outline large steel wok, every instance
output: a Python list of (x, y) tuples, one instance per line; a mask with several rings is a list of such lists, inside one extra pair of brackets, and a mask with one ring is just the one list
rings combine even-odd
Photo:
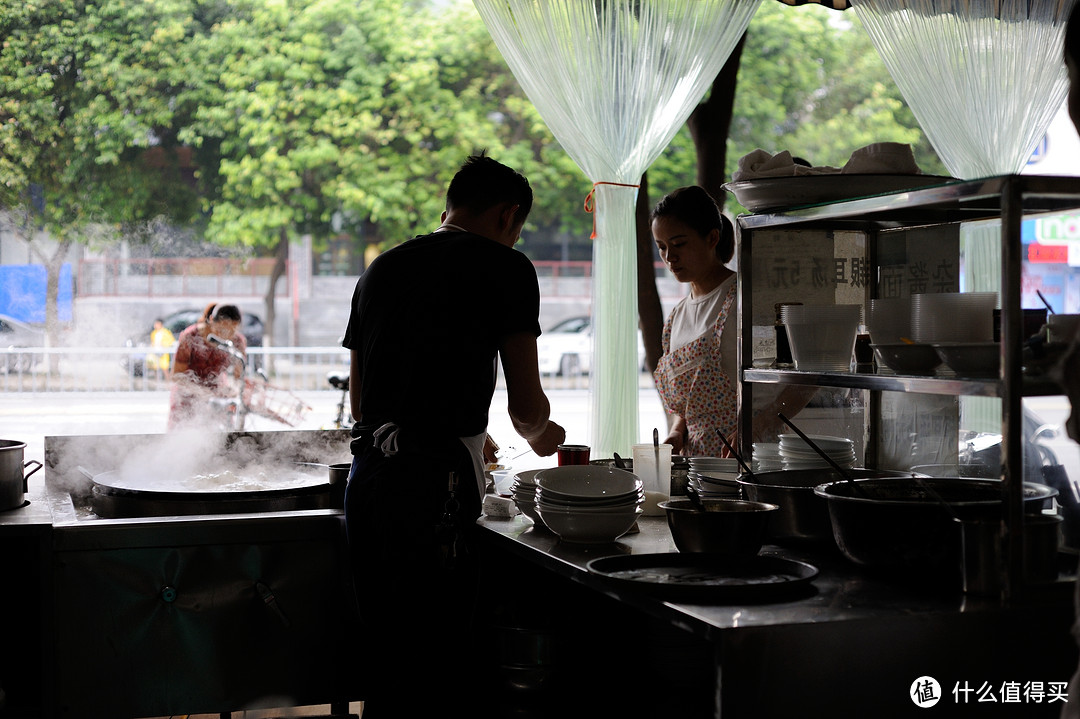
[(164, 479), (151, 473), (135, 474), (129, 472), (109, 471), (92, 475), (91, 502), (95, 515), (108, 518), (267, 512), (330, 508), (330, 480), (325, 471), (316, 474), (299, 470), (294, 467), (283, 467), (271, 475), (261, 472), (245, 472), (241, 469), (208, 472), (179, 478)]

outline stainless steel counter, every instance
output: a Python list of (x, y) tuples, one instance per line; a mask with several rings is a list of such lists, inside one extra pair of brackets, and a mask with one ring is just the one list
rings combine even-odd
[[(585, 565), (596, 557), (676, 551), (663, 517), (639, 519), (639, 531), (608, 545), (578, 545), (562, 541), (521, 515), (510, 520), (480, 518), (480, 551), (502, 563), (518, 559), (531, 568), (539, 591), (551, 590), (565, 580), (675, 631), (687, 641), (711, 646), (716, 701), (712, 714), (728, 716), (903, 716), (917, 708), (908, 697), (913, 682), (923, 675), (937, 677), (944, 695), (935, 714), (1015, 717), (1056, 716), (1063, 700), (970, 706), (963, 703), (965, 683), (997, 685), (1040, 681), (1061, 693), (1076, 666), (1077, 651), (1071, 636), (1073, 582), (1066, 576), (1053, 588), (1028, 595), (1021, 604), (1005, 608), (994, 600), (966, 596), (962, 593), (910, 586), (885, 576), (873, 576), (850, 563), (832, 547), (813, 551), (767, 546), (762, 552), (808, 562), (820, 569), (809, 590), (799, 596), (740, 603), (673, 601), (588, 572)], [(604, 634), (605, 609), (595, 610), (596, 641)], [(821, 690), (830, 685), (844, 688), (839, 694)]]

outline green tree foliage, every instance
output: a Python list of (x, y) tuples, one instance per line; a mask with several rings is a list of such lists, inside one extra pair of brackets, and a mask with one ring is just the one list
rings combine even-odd
[[(201, 228), (217, 243), (267, 250), (298, 234), (355, 238), (358, 253), (369, 243), (387, 247), (431, 227), (442, 209), (445, 185), (465, 155), (481, 147), (528, 174), (538, 197), (523, 249), (535, 256), (549, 256), (554, 237), (570, 237), (587, 257), (590, 217), (581, 208), (590, 183), (558, 145), (500, 57), (470, 1), (391, 0), (0, 0), (0, 204), (7, 209), (34, 207), (53, 236), (84, 242), (88, 226), (131, 227), (160, 215)], [(854, 149), (872, 141), (912, 142), (925, 172), (941, 168), (853, 14), (765, 2), (753, 20), (743, 55), (727, 162), (729, 175), (739, 157), (755, 148), (788, 149), (819, 164), (842, 164)], [(655, 194), (694, 181), (692, 142), (683, 130), (649, 171)]]
[(46, 230), (57, 242), (55, 251), (47, 257), (37, 242), (30, 245), (48, 269), (50, 291), (46, 319), (51, 332), (56, 329), (55, 282), (70, 245), (100, 235), (104, 226), (119, 232), (164, 214), (186, 221), (197, 206), (194, 186), (180, 170), (173, 131), (178, 118), (173, 100), (189, 69), (178, 63), (171, 52), (193, 29), (188, 0), (159, 0), (155, 2), (85, 2), (77, 0), (0, 0), (0, 206), (13, 227), (24, 231), (28, 240), (34, 227)]

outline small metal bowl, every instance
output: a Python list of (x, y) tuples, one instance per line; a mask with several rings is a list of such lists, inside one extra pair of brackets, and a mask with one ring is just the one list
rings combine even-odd
[(669, 528), (676, 546), (682, 553), (708, 553), (732, 556), (755, 556), (760, 550), (764, 542), (769, 517), (779, 509), (778, 505), (768, 503), (726, 499), (708, 500), (705, 504), (705, 511), (698, 508), (688, 499), (672, 499), (657, 504), (666, 512)]

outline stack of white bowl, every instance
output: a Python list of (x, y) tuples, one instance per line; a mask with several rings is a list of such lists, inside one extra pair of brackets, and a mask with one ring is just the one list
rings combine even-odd
[(740, 488), (737, 480), (739, 473), (738, 461), (733, 458), (705, 457), (690, 457), (689, 462), (688, 481), (702, 498), (738, 498), (740, 494)]
[(779, 451), (779, 443), (753, 443), (752, 448), (752, 469), (756, 472), (763, 472), (778, 471), (783, 469), (783, 461)]
[[(785, 470), (794, 470), (824, 468), (830, 467), (829, 463), (824, 459), (805, 441), (798, 434), (780, 434), (779, 451)], [(847, 438), (818, 435), (807, 435), (809, 439), (842, 468), (852, 468), (856, 459), (853, 441)]]
[(980, 343), (993, 341), (993, 316), (997, 301), (997, 292), (968, 292), (964, 293), (933, 293), (913, 294), (911, 298), (911, 328), (914, 341), (922, 343)]
[(511, 495), (518, 509), (537, 524), (544, 526), (535, 507), (535, 494), (536, 490), (535, 475), (542, 470), (523, 470), (515, 473), (513, 482), (510, 489)]
[(644, 490), (641, 480), (631, 472), (598, 465), (576, 465), (540, 470), (535, 476), (535, 508), (542, 522), (564, 541), (582, 543), (605, 543), (613, 541), (633, 528), (637, 518), (642, 512), (641, 505), (644, 500)]
[(855, 341), (862, 318), (862, 306), (857, 304), (825, 305), (805, 305), (785, 305), (781, 307), (781, 319), (786, 328), (789, 344), (796, 369), (806, 371), (850, 371)]

